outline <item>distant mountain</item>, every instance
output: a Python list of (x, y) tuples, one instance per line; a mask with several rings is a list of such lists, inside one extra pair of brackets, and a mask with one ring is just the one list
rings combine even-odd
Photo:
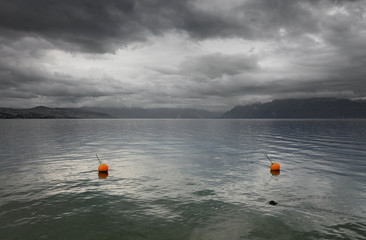
[(152, 118), (156, 119), (167, 118), (185, 118), (196, 119), (201, 118), (205, 119), (220, 118), (279, 118), (332, 119), (355, 118), (366, 118), (366, 101), (354, 101), (346, 99), (337, 99), (319, 98), (317, 99), (299, 99), (277, 100), (263, 104), (259, 103), (242, 106), (236, 106), (229, 111), (223, 114), (204, 110), (184, 108), (180, 109), (168, 108), (155, 108), (151, 109), (137, 108), (52, 108), (41, 106), (29, 109), (22, 109), (0, 108), (0, 118), (4, 119), (27, 118), (41, 118), (50, 119), (60, 118), (83, 119), (108, 118)]
[(147, 109), (139, 108), (52, 108), (41, 106), (30, 109), (22, 109), (0, 108), (0, 118), (15, 119), (15, 118), (38, 119), (42, 118), (45, 119), (66, 118), (77, 119), (102, 118), (219, 118), (223, 113), (212, 112), (204, 110), (193, 109), (183, 108), (185, 109), (162, 108)]
[(213, 112), (205, 110), (186, 108), (151, 108), (147, 109), (143, 108), (84, 108), (84, 109), (97, 112), (105, 113), (116, 118), (186, 118), (195, 119), (202, 118), (206, 119), (215, 118), (219, 118), (222, 114), (222, 112)]
[(271, 102), (260, 104), (260, 103), (242, 106), (237, 106), (222, 115), (222, 118), (294, 118), (317, 119), (332, 119), (355, 118), (366, 118), (366, 101), (359, 100), (357, 101), (343, 99), (315, 98), (317, 99), (299, 99), (277, 100)]
[(78, 119), (101, 118), (113, 118), (107, 114), (90, 111), (84, 109), (72, 108), (52, 108), (41, 106), (29, 109), (18, 109), (4, 108), (0, 108), (0, 118), (7, 119), (15, 119), (19, 118), (30, 119), (52, 119), (65, 118)]

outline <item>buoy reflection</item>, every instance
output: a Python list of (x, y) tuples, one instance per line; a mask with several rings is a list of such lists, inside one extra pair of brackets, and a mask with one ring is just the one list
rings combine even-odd
[(272, 175), (273, 176), (277, 176), (281, 173), (280, 172), (279, 170), (270, 170), (270, 172)]
[(106, 179), (108, 176), (108, 172), (98, 172), (98, 175), (99, 179)]

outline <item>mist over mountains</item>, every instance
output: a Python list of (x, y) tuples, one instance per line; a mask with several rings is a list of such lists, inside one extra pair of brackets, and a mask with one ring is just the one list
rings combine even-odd
[(220, 112), (213, 112), (205, 110), (189, 108), (94, 108), (83, 108), (94, 112), (98, 112), (107, 114), (115, 118), (192, 118), (194, 119), (199, 118), (203, 118), (207, 119), (220, 117), (224, 113)]
[(105, 118), (148, 118), (157, 119), (162, 118), (211, 119), (219, 118), (230, 119), (247, 119), (258, 119), (267, 118), (272, 119), (283, 118), (287, 119), (291, 118), (298, 119), (331, 119), (366, 118), (366, 101), (362, 100), (355, 101), (347, 99), (339, 99), (319, 98), (317, 99), (298, 99), (276, 100), (266, 103), (259, 103), (242, 106), (237, 106), (224, 113), (188, 108), (179, 109), (171, 108), (153, 108), (149, 109), (139, 108), (98, 108), (94, 107), (82, 108), (52, 108), (41, 106), (29, 109), (22, 109), (0, 108), (0, 118), (7, 119), (25, 118), (26, 119), (54, 119), (61, 118), (82, 119)]
[(223, 114), (222, 118), (276, 118), (289, 118), (320, 119), (332, 119), (355, 118), (366, 118), (366, 101), (354, 101), (347, 99), (337, 99), (319, 98), (317, 99), (299, 99), (277, 100), (263, 104), (259, 103), (242, 106), (237, 106)]

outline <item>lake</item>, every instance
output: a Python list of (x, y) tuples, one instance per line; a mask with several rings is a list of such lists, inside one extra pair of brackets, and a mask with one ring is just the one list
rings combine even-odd
[[(366, 239), (366, 120), (215, 120), (145, 119), (71, 120), (59, 119), (55, 120), (0, 120), (0, 227), (1, 239), (132, 239), (189, 239), (193, 240), (268, 239)], [(96, 155), (109, 166), (109, 176), (98, 174), (97, 169), (99, 165)], [(264, 153), (281, 166), (280, 174), (269, 172), (270, 163)], [(278, 205), (271, 205), (268, 201), (275, 201)]]

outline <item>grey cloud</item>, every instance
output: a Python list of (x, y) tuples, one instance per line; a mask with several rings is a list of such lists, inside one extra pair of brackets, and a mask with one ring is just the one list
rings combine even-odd
[(297, 77), (300, 79), (293, 79), (285, 77), (274, 80), (269, 78), (261, 77), (255, 74), (240, 74), (227, 77), (222, 77), (209, 81), (204, 81), (198, 77), (189, 79), (188, 84), (181, 88), (185, 96), (192, 98), (204, 99), (212, 98), (221, 101), (229, 102), (233, 105), (244, 104), (253, 99), (277, 99), (303, 97), (352, 97), (352, 98), (365, 96), (366, 90), (366, 86), (363, 78), (364, 74), (359, 75), (360, 71), (356, 73), (345, 73), (340, 71), (335, 73), (329, 72), (325, 72), (323, 76), (316, 77), (315, 79), (309, 79), (306, 75)]
[(189, 58), (181, 64), (181, 70), (182, 74), (186, 74), (197, 77), (209, 78), (209, 79), (221, 77), (225, 75), (230, 75), (228, 76), (236, 75), (242, 72), (253, 71), (259, 67), (257, 63), (257, 57), (253, 56), (248, 56), (243, 54), (227, 55), (219, 53), (214, 53), (216, 54), (211, 54), (202, 56)]
[[(201, 105), (240, 104), (242, 100), (261, 96), (265, 98), (280, 98), (298, 96), (335, 96), (364, 97), (366, 93), (366, 86), (364, 78), (366, 71), (365, 1), (317, 0), (249, 0), (241, 2), (236, 1), (236, 6), (230, 6), (230, 1), (219, 2), (226, 8), (215, 7), (207, 8), (197, 6), (197, 1), (191, 0), (182, 1), (160, 0), (107, 0), (103, 1), (85, 0), (1, 0), (0, 5), (0, 83), (2, 99), (33, 99), (45, 97), (53, 101), (80, 102), (86, 101), (90, 103), (97, 98), (112, 103), (114, 98), (121, 99), (132, 104), (173, 104), (180, 107), (188, 104)], [(102, 53), (114, 53), (118, 48), (137, 42), (144, 42), (152, 36), (159, 36), (168, 33), (179, 33), (186, 37), (190, 46), (201, 40), (222, 38), (243, 39), (252, 41), (273, 42), (273, 56), (281, 55), (290, 62), (289, 68), (276, 73), (261, 68), (259, 62), (265, 57), (256, 52), (249, 54), (225, 54), (209, 52), (200, 56), (194, 53), (179, 65), (162, 66), (153, 73), (142, 70), (140, 79), (130, 85), (122, 85), (117, 76), (91, 79), (86, 80), (63, 72), (59, 69), (57, 74), (37, 61), (42, 59), (43, 53), (50, 49), (59, 49), (73, 52)], [(334, 7), (346, 9), (344, 15), (326, 15), (326, 11)], [(320, 39), (319, 46), (312, 43), (306, 34), (310, 34)], [(149, 68), (140, 64), (138, 70)], [(285, 74), (296, 75), (293, 79)]]
[(143, 0), (145, 1), (125, 0), (121, 1), (117, 0), (93, 1), (95, 0), (66, 0), (62, 1), (52, 0), (36, 0), (32, 1), (22, 0), (3, 0), (0, 4), (0, 29), (1, 35), (10, 39), (17, 39), (27, 36), (39, 37), (46, 39), (54, 44), (59, 48), (74, 51), (90, 52), (95, 53), (113, 52), (121, 46), (128, 44), (135, 41), (144, 41), (148, 35), (158, 35), (167, 30), (174, 28), (180, 20), (177, 16), (185, 16), (189, 8), (189, 1)]
[(317, 23), (309, 9), (303, 6), (309, 3), (304, 1), (278, 0), (274, 1), (250, 0), (229, 11), (222, 10), (210, 11), (195, 6), (195, 1), (191, 0), (180, 1), (160, 0), (145, 0), (141, 1), (127, 0), (107, 0), (103, 1), (83, 0), (66, 0), (62, 1), (52, 0), (2, 0), (0, 4), (0, 31), (4, 37), (14, 39), (29, 36), (44, 38), (61, 48), (73, 51), (79, 51), (99, 53), (115, 51), (119, 47), (137, 41), (144, 41), (151, 35), (161, 35), (168, 31), (181, 31), (197, 39), (241, 37), (248, 39), (258, 39), (277, 37), (279, 27), (287, 27), (289, 33), (298, 34), (305, 32), (317, 31)]
[(141, 26), (136, 25), (131, 19), (134, 19), (133, 14), (133, 10), (136, 3), (132, 0), (116, 1), (108, 0), (104, 1), (72, 0), (61, 1), (53, 0), (37, 0), (33, 1), (21, 0), (2, 0), (0, 6), (0, 24), (1, 30), (8, 34), (12, 33), (11, 37), (17, 37), (16, 33), (20, 33), (24, 36), (30, 35), (37, 36), (48, 39), (57, 44), (66, 45), (73, 44), (82, 51), (99, 52), (103, 52), (108, 51), (111, 44), (116, 43), (117, 38), (121, 38), (126, 41), (133, 40), (139, 37), (137, 33), (141, 30)]
[[(17, 99), (15, 98), (32, 99), (37, 98), (70, 99), (67, 101), (77, 102), (85, 98), (91, 98), (124, 95), (135, 94), (139, 90), (125, 84), (122, 88), (116, 79), (106, 77), (102, 79), (101, 78), (87, 79), (77, 78), (66, 73), (49, 71), (48, 69), (43, 69), (38, 65), (31, 62), (27, 67), (27, 61), (16, 63), (17, 55), (9, 55), (8, 57), (0, 60), (0, 79), (1, 99), (5, 101), (10, 98)], [(28, 51), (21, 51), (18, 53), (25, 53)]]

